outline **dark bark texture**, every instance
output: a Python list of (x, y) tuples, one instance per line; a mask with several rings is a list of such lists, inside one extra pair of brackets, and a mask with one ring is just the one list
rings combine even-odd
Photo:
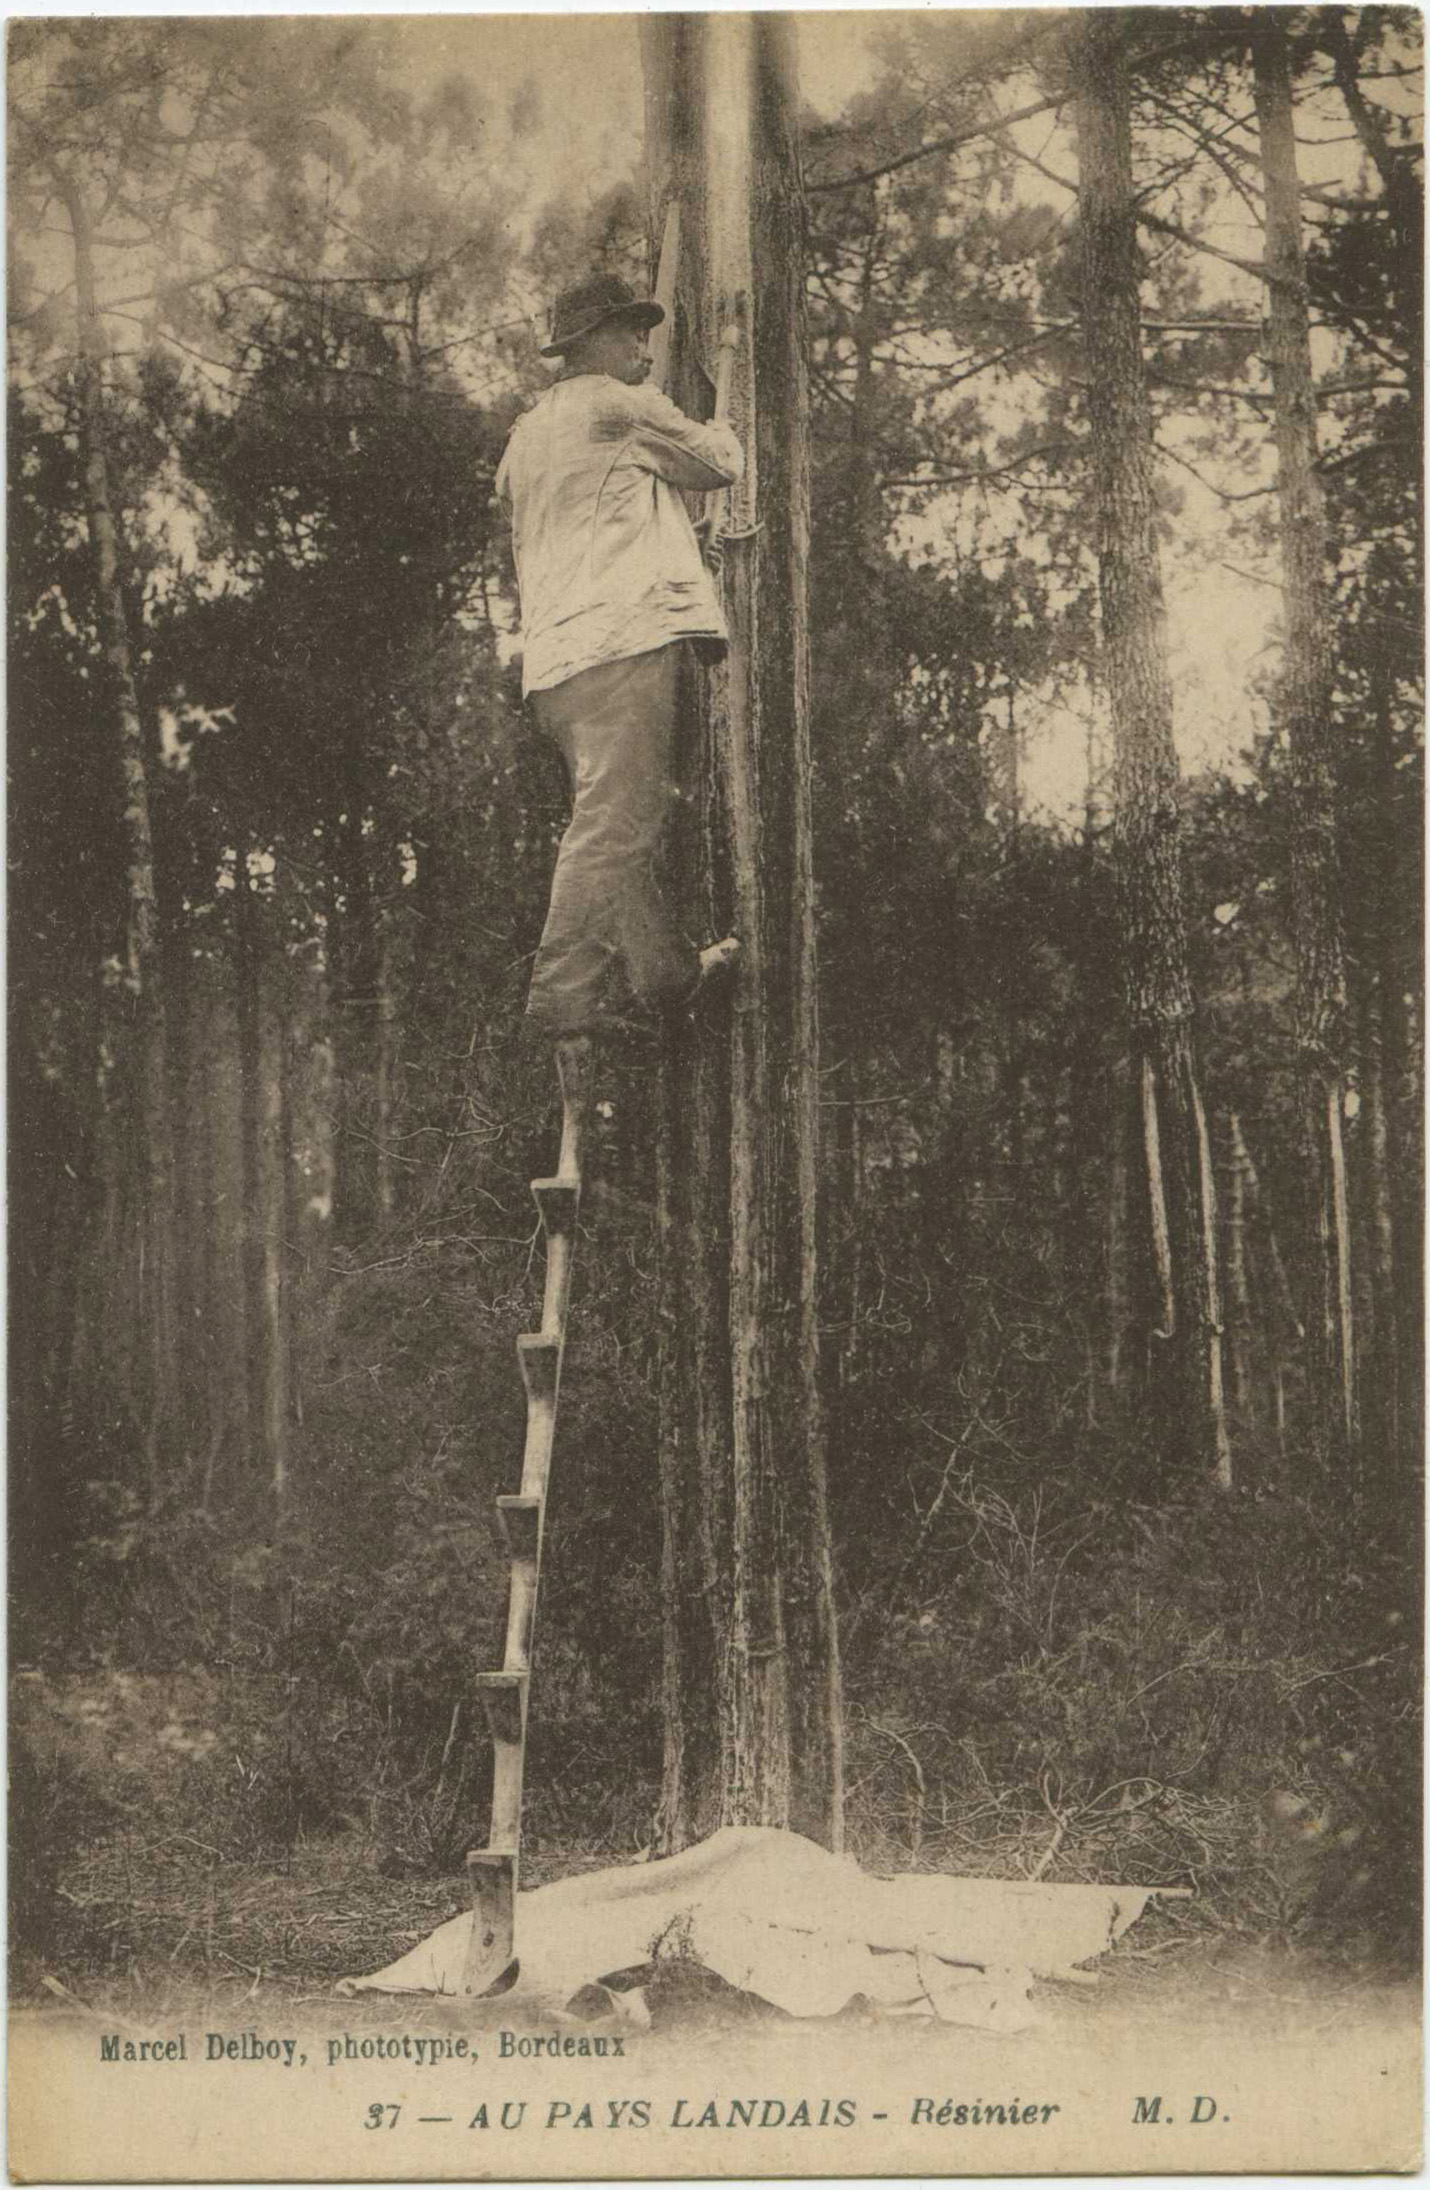
[(129, 1119), (144, 1188), (134, 1224), (139, 1283), (136, 1313), (146, 1367), (138, 1391), (151, 1498), (156, 1504), (164, 1492), (164, 1469), (177, 1429), (178, 1360), (175, 1315), (172, 1116), (147, 763), (113, 508), (103, 390), (104, 340), (97, 300), (92, 223), (82, 184), (53, 162), (51, 174), (68, 216), (72, 237), (85, 505), (105, 663), (114, 705), (127, 861), (127, 917), (123, 972), (131, 1026)]
[(1295, 1026), (1297, 1051), (1303, 1239), (1307, 1288), (1308, 1417), (1315, 1456), (1322, 1464), (1344, 1468), (1354, 1451), (1357, 1429), (1349, 1224), (1342, 1129), (1348, 1006), (1339, 863), (1332, 623), (1325, 572), (1327, 532), (1318, 470), (1316, 415), (1289, 52), (1284, 27), (1271, 19), (1253, 41), (1254, 82), (1264, 182), (1269, 327), (1283, 574), (1284, 656), (1277, 701), (1292, 771), (1291, 889), (1296, 968)]
[(1224, 1487), (1232, 1480), (1224, 1407), (1213, 1176), (1197, 1071), (1184, 913), (1176, 751), (1153, 485), (1151, 426), (1140, 326), (1140, 273), (1132, 176), (1129, 84), (1121, 18), (1096, 11), (1078, 25), (1076, 48), (1084, 336), (1098, 534), (1103, 663), (1114, 734), (1117, 877), (1128, 1013), (1145, 1162), (1143, 1275), (1133, 1320), (1147, 1377), (1148, 1428), (1164, 1461), (1208, 1469)]
[(687, 710), (691, 892), (708, 934), (738, 933), (744, 954), (732, 998), (673, 1039), (666, 1059), (660, 1193), (665, 1341), (662, 1420), (666, 1674), (665, 1840), (674, 1849), (727, 1821), (787, 1825), (837, 1847), (841, 1834), (842, 1780), (838, 1666), (815, 1330), (817, 1049), (811, 850), (807, 574), (809, 494), (801, 201), (788, 27), (777, 18), (649, 18), (643, 29), (653, 234), (660, 236), (670, 197), (680, 200), (682, 257), (669, 392), (691, 412), (708, 412), (720, 329), (738, 317), (742, 336), (731, 406), (750, 469), (729, 510), (722, 571), (732, 640), (728, 664), (702, 675)]

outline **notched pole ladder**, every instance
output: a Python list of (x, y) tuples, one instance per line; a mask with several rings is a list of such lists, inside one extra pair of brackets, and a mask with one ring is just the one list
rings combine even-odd
[(541, 1328), (516, 1340), (528, 1406), (521, 1483), (518, 1494), (497, 1496), (496, 1507), (509, 1559), (508, 1613), (503, 1669), (477, 1676), (495, 1750), (489, 1843), (466, 1858), (473, 1888), (473, 1922), (461, 1990), (469, 1995), (488, 1991), (513, 1963), (526, 1729), (545, 1506), (553, 1449), (581, 1189), (583, 1147), (590, 1110), (594, 1056), (593, 1039), (581, 1035), (556, 1044), (556, 1059), (563, 1104), (562, 1133), (556, 1175), (531, 1182), (546, 1242), (546, 1267)]
[[(469, 1996), (489, 1991), (513, 1964), (527, 1716), (545, 1503), (553, 1448), (582, 1177), (583, 1144), (589, 1117), (595, 1049), (593, 1038), (579, 1035), (556, 1044), (556, 1060), (563, 1105), (562, 1134), (556, 1176), (531, 1182), (546, 1240), (546, 1274), (541, 1329), (516, 1340), (527, 1401), (527, 1422), (520, 1492), (495, 1500), (509, 1559), (508, 1617), (503, 1669), (477, 1676), (495, 1750), (489, 1843), (466, 1858), (473, 1888), (473, 1919), (461, 1990)], [(666, 315), (652, 342), (652, 382), (663, 389), (667, 375), (680, 251), (680, 208), (674, 200), (667, 209), (655, 295)], [(722, 359), (727, 395), (729, 366)]]

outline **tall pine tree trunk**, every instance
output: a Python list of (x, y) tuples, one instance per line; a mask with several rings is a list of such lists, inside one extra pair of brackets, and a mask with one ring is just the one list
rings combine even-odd
[(248, 1416), (261, 1476), (281, 1519), (287, 1494), (288, 1354), (285, 1302), (285, 1112), (281, 953), (269, 906), (240, 861), (236, 904), (244, 1191), (244, 1291), (246, 1298)]
[(264, 1242), (262, 1156), (263, 1122), (263, 987), (260, 912), (245, 850), (241, 845), (236, 867), (236, 889), (234, 898), (235, 1016), (239, 1102), (239, 1138), (237, 1171), (241, 1195), (236, 1224), (241, 1275), (240, 1294), (246, 1417), (248, 1436), (242, 1463), (246, 1471), (263, 1453), (265, 1417), (264, 1326)]
[(1392, 1322), (1395, 1405), (1381, 1415), (1397, 1441), (1391, 1459), (1417, 1465), (1422, 1399), (1424, 1283), (1417, 1077), (1409, 1005), (1423, 987), (1423, 887), (1419, 858), (1405, 854), (1418, 843), (1419, 815), (1400, 775), (1393, 673), (1384, 663), (1371, 676), (1369, 730), (1371, 745), (1370, 800), (1375, 869), (1365, 880), (1369, 943), (1365, 970), (1375, 999), (1371, 1018), (1375, 1101), (1368, 1088), (1375, 1178), (1378, 1290), (1390, 1285), (1387, 1308), (1377, 1307), (1378, 1336), (1369, 1374), (1378, 1379), (1385, 1371)]
[(375, 1193), (377, 1220), (383, 1228), (391, 1221), (395, 1206), (393, 1147), (394, 1121), (394, 1092), (397, 1046), (397, 1011), (393, 988), (392, 945), (389, 914), (385, 909), (379, 914), (375, 972), (375, 1049), (374, 1072)]
[(1307, 1382), (1312, 1449), (1321, 1465), (1343, 1469), (1353, 1457), (1357, 1433), (1350, 1222), (1343, 1137), (1347, 995), (1337, 835), (1332, 623), (1325, 579), (1326, 532), (1323, 499), (1316, 469), (1317, 433), (1290, 66), (1285, 29), (1273, 13), (1259, 26), (1252, 46), (1264, 185), (1271, 370), (1274, 391), (1285, 627), (1279, 709), (1289, 750), (1292, 788), (1292, 920), (1296, 957), (1295, 1023), (1300, 1131), (1301, 1241), (1307, 1288)]
[(333, 1049), (332, 1222), (334, 1236), (348, 1242), (363, 1237), (373, 1224), (378, 1196), (373, 1126), (379, 974), (379, 911), (364, 824), (371, 811), (362, 755), (349, 750), (341, 763), (341, 808), (326, 825), (330, 864), (327, 880), (327, 941)]
[[(1114, 1158), (1108, 1129), (1117, 1130), (1105, 1100), (1106, 1065), (1099, 1037), (1103, 1036), (1100, 1003), (1088, 979), (1087, 953), (1079, 951), (1074, 963), (1075, 1013), (1068, 1042), (1068, 1194), (1062, 1217), (1064, 1282), (1080, 1305), (1085, 1384), (1084, 1421), (1090, 1429), (1098, 1419), (1102, 1364), (1098, 1342), (1098, 1301), (1106, 1282), (1105, 1245), (1099, 1234), (1098, 1205), (1110, 1185)], [(1090, 764), (1079, 859), (1081, 904), (1090, 912), (1094, 899), (1096, 864), (1096, 823)]]
[(192, 1219), (198, 1231), (201, 1252), (196, 1272), (196, 1310), (202, 1328), (202, 1358), (205, 1374), (205, 1428), (198, 1498), (203, 1511), (210, 1509), (219, 1458), (227, 1441), (240, 1427), (233, 1419), (232, 1289), (225, 1283), (223, 1244), (231, 1218), (224, 1169), (225, 1145), (221, 1117), (231, 1042), (227, 999), (218, 986), (226, 962), (216, 960), (200, 1024), (200, 1052), (195, 1061), (194, 1100), (200, 1152)]
[(186, 963), (172, 964), (165, 993), (172, 1009), (170, 1036), (175, 1063), (175, 1295), (181, 1306), (185, 1414), (189, 1431), (186, 1456), (186, 1494), (192, 1494), (195, 1469), (202, 1482), (203, 1440), (212, 1423), (208, 1269), (210, 1148), (207, 1098), (207, 1059), (212, 1033), (208, 964), (186, 952)]
[(1273, 1396), (1273, 1408), (1278, 1444), (1284, 1454), (1287, 1428), (1287, 1365), (1294, 1353), (1304, 1348), (1305, 1332), (1294, 1301), (1269, 1201), (1263, 1192), (1260, 1177), (1240, 1119), (1234, 1112), (1230, 1119), (1232, 1160), (1239, 1172), (1246, 1207), (1256, 1220), (1253, 1236), (1261, 1241), (1263, 1325)]
[(1401, 1427), (1398, 1417), (1400, 1387), (1395, 1210), (1384, 1070), (1383, 999), (1379, 979), (1367, 979), (1361, 997), (1361, 1052), (1363, 1083), (1363, 1154), (1361, 1167), (1365, 1232), (1368, 1314), (1362, 1334), (1366, 1419), (1377, 1462), (1384, 1466), (1400, 1451)]
[(298, 1132), (306, 1041), (304, 1036), (307, 989), (301, 969), (302, 960), (296, 956), (286, 962), (279, 1044), (281, 1083), (281, 1113), (279, 1121), (281, 1177), (281, 1216), (283, 1231), (283, 1281), (282, 1328), (285, 1364), (285, 1403), (287, 1424), (300, 1428), (303, 1421), (303, 1399), (300, 1372), (300, 1323), (299, 1304), (307, 1269), (305, 1220), (299, 1164)]
[(1237, 1114), (1232, 1112), (1228, 1124), (1228, 1154), (1227, 1285), (1229, 1300), (1228, 1331), (1231, 1391), (1237, 1420), (1243, 1430), (1255, 1427), (1256, 1414), (1252, 1360), (1254, 1325), (1249, 1277), (1248, 1214), (1249, 1159)]
[(839, 1679), (816, 1352), (815, 1132), (817, 1091), (808, 686), (808, 419), (803, 310), (803, 209), (795, 143), (790, 24), (776, 16), (649, 16), (642, 26), (653, 231), (659, 237), (670, 197), (680, 200), (682, 265), (669, 391), (689, 410), (706, 412), (720, 331), (739, 311), (743, 330), (731, 411), (747, 451), (747, 480), (732, 498), (722, 580), (733, 641), (727, 666), (702, 676), (685, 724), (701, 826), (699, 900), (714, 933), (738, 932), (744, 951), (732, 1001), (698, 1029), (675, 1036), (665, 1061), (660, 1194), (665, 1340), (662, 1419), (667, 1844), (675, 1849), (723, 1822), (784, 1824), (838, 1847), (843, 1830)]
[(1106, 1207), (1104, 1308), (1106, 1333), (1105, 1376), (1109, 1392), (1122, 1394), (1128, 1381), (1127, 1364), (1130, 1316), (1129, 1247), (1130, 1162), (1133, 1144), (1127, 1061), (1120, 1058), (1109, 1067), (1106, 1080), (1111, 1143)]
[(1116, 12), (1089, 11), (1075, 31), (1083, 273), (1083, 321), (1098, 535), (1104, 672), (1114, 731), (1118, 891), (1133, 1069), (1144, 1151), (1147, 1237), (1140, 1317), (1146, 1336), (1147, 1431), (1164, 1460), (1208, 1471), (1222, 1488), (1231, 1486), (1231, 1457), (1225, 1422), (1214, 1182), (1197, 1070), (1184, 914), (1171, 687), (1153, 493), (1150, 416), (1142, 351), (1125, 20)]
[(271, 936), (260, 965), (260, 1084), (258, 1169), (260, 1184), (261, 1257), (262, 1411), (264, 1470), (277, 1518), (284, 1517), (288, 1486), (288, 1342), (285, 1233), (287, 1215), (286, 1182), (288, 1155), (285, 1134), (287, 1107), (285, 1092), (286, 1033), (283, 994), (284, 970)]
[(143, 1445), (151, 1503), (165, 1490), (166, 1445), (177, 1430), (178, 1356), (175, 1322), (172, 1117), (147, 765), (113, 507), (103, 392), (104, 337), (97, 298), (92, 224), (83, 184), (52, 160), (51, 173), (69, 220), (72, 235), (85, 506), (103, 648), (115, 708), (127, 862), (127, 906), (124, 981), (130, 1004), (134, 1055), (130, 1099), (137, 1209), (138, 1317), (145, 1371), (140, 1381)]

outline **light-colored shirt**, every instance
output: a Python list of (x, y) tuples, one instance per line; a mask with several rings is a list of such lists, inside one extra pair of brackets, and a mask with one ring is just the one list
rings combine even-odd
[(556, 383), (515, 423), (495, 483), (511, 519), (522, 619), (524, 693), (547, 689), (597, 664), (645, 653), (685, 638), (725, 639), (726, 622), (679, 489), (712, 491), (741, 477), (744, 457), (735, 434), (725, 424), (698, 424), (654, 388), (627, 385), (605, 374), (582, 374)]

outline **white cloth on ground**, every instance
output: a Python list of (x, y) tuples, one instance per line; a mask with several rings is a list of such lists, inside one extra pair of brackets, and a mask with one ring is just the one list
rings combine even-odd
[[(674, 1951), (797, 2017), (835, 2015), (858, 1994), (886, 2008), (991, 2030), (1017, 2030), (1036, 2020), (1029, 1997), (1036, 1978), (1086, 1978), (1079, 1965), (1106, 1951), (1141, 1914), (1158, 1888), (967, 1879), (939, 1874), (904, 1874), (882, 1881), (797, 1834), (772, 1828), (728, 1827), (675, 1857), (570, 1878), (518, 1895), (516, 1921), (517, 1980), (503, 2002), (555, 2013), (587, 1984)], [(342, 1983), (340, 1991), (455, 1993), (460, 1984), (472, 1918), (463, 1912), (387, 1969)]]

